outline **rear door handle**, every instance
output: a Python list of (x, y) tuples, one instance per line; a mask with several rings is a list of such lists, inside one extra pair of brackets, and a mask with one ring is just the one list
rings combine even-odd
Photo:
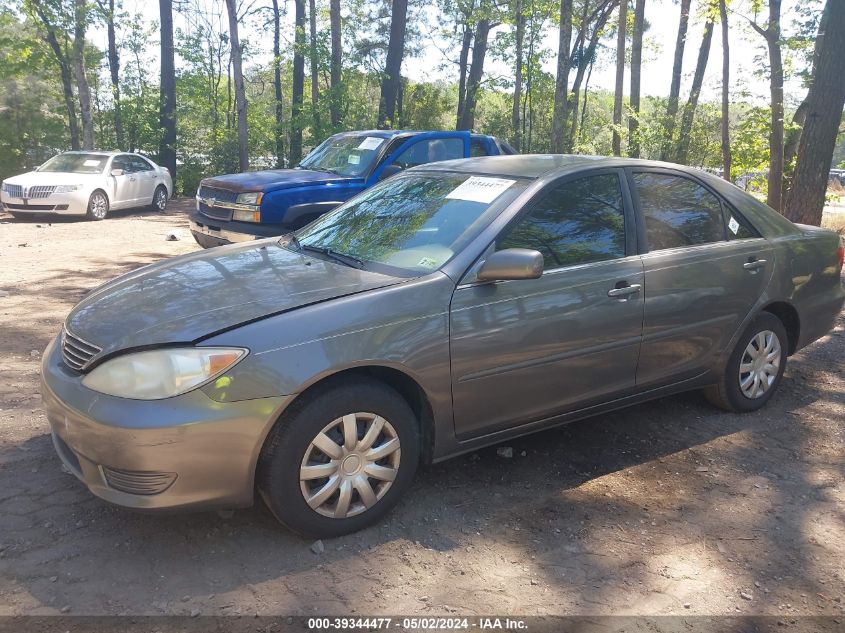
[(641, 284), (633, 284), (618, 288), (614, 288), (608, 291), (607, 295), (610, 297), (615, 297), (615, 298), (628, 296), (640, 292), (641, 288)]
[(764, 267), (766, 263), (766, 259), (757, 260), (746, 262), (748, 263), (743, 264), (743, 268), (747, 270), (754, 271)]

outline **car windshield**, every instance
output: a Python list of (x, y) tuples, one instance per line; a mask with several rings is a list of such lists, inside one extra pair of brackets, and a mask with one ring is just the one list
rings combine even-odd
[(409, 172), (375, 186), (299, 231), (292, 243), (303, 249), (352, 258), (377, 270), (380, 266), (414, 275), (426, 274), (440, 268), (465, 246), (494, 217), (525, 188), (527, 181), (520, 179), (481, 177), (463, 173), (431, 172)]
[(387, 139), (375, 136), (357, 135), (337, 135), (329, 138), (309, 153), (301, 162), (298, 167), (315, 170), (326, 171), (345, 176), (359, 176), (364, 174), (373, 163), (378, 155), (380, 149)]
[(88, 174), (97, 174), (103, 171), (108, 160), (108, 156), (100, 154), (72, 153), (68, 153), (55, 156), (42, 165), (38, 170), (40, 172), (54, 172)]

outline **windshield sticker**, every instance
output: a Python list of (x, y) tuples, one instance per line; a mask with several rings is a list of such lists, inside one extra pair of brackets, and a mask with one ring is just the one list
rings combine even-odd
[(729, 228), (735, 236), (738, 232), (740, 226), (738, 222), (731, 216), (730, 220), (728, 224)]
[(102, 160), (85, 160), (83, 164), (86, 167), (97, 167), (101, 164)]
[(437, 260), (426, 256), (421, 259), (418, 263), (419, 267), (427, 268), (431, 269), (437, 267)]
[(465, 181), (446, 196), (447, 199), (456, 199), (490, 204), (507, 189), (517, 181), (514, 180), (473, 176)]
[(363, 150), (374, 150), (381, 146), (384, 140), (384, 139), (377, 137), (366, 137), (360, 144), (356, 149)]
[(350, 154), (348, 157), (348, 164), (355, 165), (361, 164), (360, 163), (360, 155), (354, 154)]

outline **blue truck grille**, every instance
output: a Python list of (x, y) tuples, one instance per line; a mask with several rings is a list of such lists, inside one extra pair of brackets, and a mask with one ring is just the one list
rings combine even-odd
[(233, 203), (237, 201), (238, 193), (218, 188), (203, 185), (201, 186), (198, 194), (201, 199), (214, 199), (218, 202), (223, 203)]
[(211, 207), (203, 202), (199, 202), (199, 210), (201, 214), (210, 218), (225, 221), (231, 221), (233, 214), (233, 210), (222, 207)]

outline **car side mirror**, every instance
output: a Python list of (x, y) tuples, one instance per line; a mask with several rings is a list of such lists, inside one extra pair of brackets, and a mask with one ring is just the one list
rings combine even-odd
[(519, 248), (510, 248), (493, 253), (483, 264), (477, 274), (477, 280), (484, 282), (488, 281), (534, 279), (541, 277), (544, 269), (544, 262), (542, 254), (535, 250)]
[(380, 175), (379, 180), (384, 180), (388, 178), (401, 172), (403, 167), (395, 164), (390, 164), (385, 167)]
[(112, 169), (111, 172), (111, 176), (115, 176), (115, 177), (124, 175), (124, 170), (120, 169)]

